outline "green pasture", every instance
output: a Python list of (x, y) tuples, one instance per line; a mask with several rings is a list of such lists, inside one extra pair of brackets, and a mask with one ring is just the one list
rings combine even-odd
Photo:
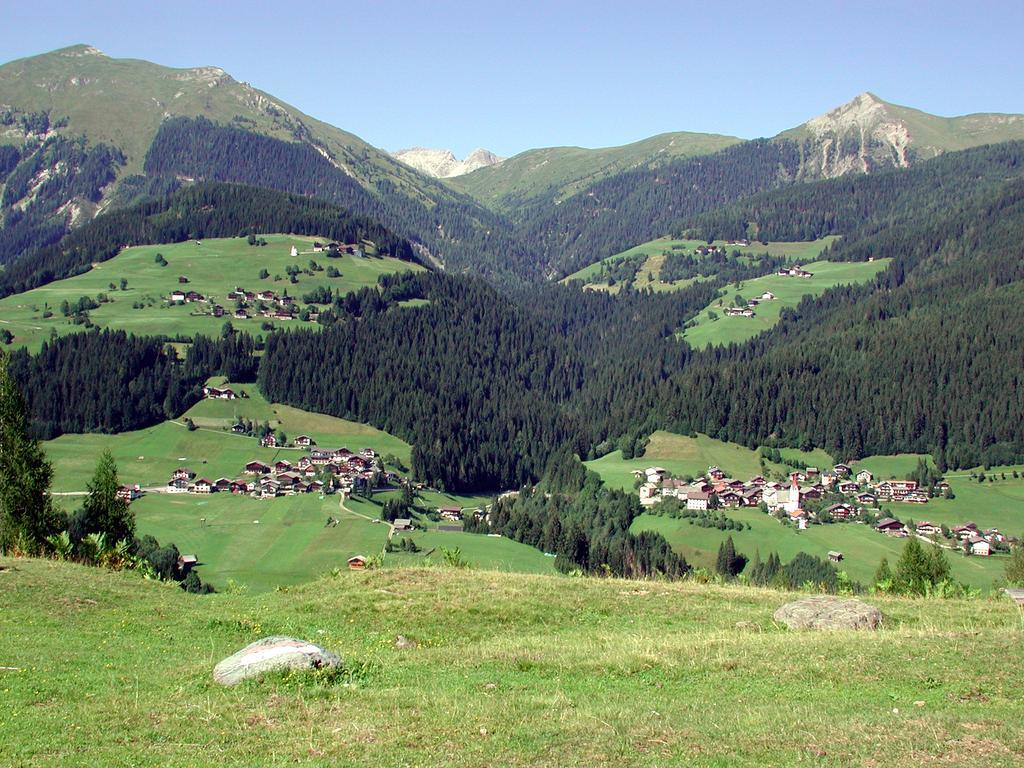
[[(832, 550), (841, 552), (845, 558), (839, 566), (856, 581), (869, 584), (882, 557), (887, 557), (892, 566), (899, 557), (905, 540), (877, 533), (870, 526), (854, 523), (838, 523), (827, 525), (813, 525), (801, 531), (755, 509), (729, 509), (724, 512), (730, 518), (750, 524), (751, 529), (742, 531), (728, 531), (691, 525), (687, 520), (644, 514), (635, 520), (631, 530), (637, 532), (648, 530), (660, 532), (678, 552), (694, 565), (713, 569), (719, 545), (731, 535), (737, 550), (752, 560), (758, 549), (763, 559), (773, 550), (785, 562), (801, 551), (823, 558)], [(986, 557), (967, 557), (950, 550), (947, 554), (954, 578), (979, 589), (990, 590), (994, 582), (1002, 577), (1005, 559), (999, 556)]]
[[(237, 328), (258, 335), (266, 318), (254, 317), (240, 321), (230, 317), (236, 305), (225, 296), (237, 287), (252, 291), (271, 290), (282, 296), (285, 292), (301, 303), (302, 295), (322, 285), (343, 294), (376, 284), (380, 274), (423, 269), (418, 265), (387, 257), (357, 257), (349, 254), (334, 259), (311, 251), (315, 238), (295, 235), (273, 234), (263, 236), (267, 246), (250, 246), (245, 238), (223, 238), (127, 248), (109, 261), (94, 264), (88, 272), (0, 300), (0, 325), (15, 334), (14, 344), (35, 349), (53, 333), (63, 335), (84, 329), (63, 316), (60, 307), (65, 300), (75, 304), (82, 295), (94, 299), (102, 292), (111, 300), (88, 314), (95, 325), (143, 335), (193, 336), (197, 334), (218, 335), (227, 319)], [(167, 301), (172, 291), (179, 289), (196, 291), (225, 307), (226, 317), (214, 318), (209, 302), (172, 305)], [(292, 264), (307, 269), (311, 259), (324, 269), (311, 274), (300, 273), (292, 284), (285, 269)], [(297, 320), (270, 321), (280, 328), (319, 326)], [(342, 276), (328, 279), (326, 272), (333, 265)], [(154, 262), (157, 253), (163, 254), (167, 267)], [(264, 268), (270, 273), (266, 280), (258, 277)], [(296, 258), (289, 255), (293, 245), (300, 253)], [(128, 281), (125, 291), (119, 288), (122, 277)], [(178, 283), (181, 275), (189, 279), (187, 284)], [(132, 308), (141, 302), (144, 308)]]
[(651, 435), (649, 443), (642, 457), (627, 460), (622, 458), (621, 451), (614, 451), (596, 460), (585, 462), (587, 467), (600, 475), (605, 484), (612, 488), (631, 489), (634, 483), (633, 471), (660, 465), (676, 476), (688, 475), (699, 476), (705, 474), (710, 466), (718, 466), (735, 477), (745, 479), (761, 473), (758, 453), (739, 445), (728, 443), (700, 434), (693, 438), (664, 431), (657, 431)]
[(441, 531), (434, 529), (396, 534), (393, 543), (398, 545), (403, 537), (411, 538), (421, 550), (417, 553), (393, 552), (386, 554), (385, 561), (386, 566), (405, 566), (421, 563), (443, 563), (443, 549), (453, 550), (458, 548), (463, 559), (475, 568), (526, 573), (554, 573), (554, 559), (534, 548), (507, 538), (470, 533)]
[[(132, 503), (139, 535), (152, 534), (162, 543), (172, 542), (183, 552), (195, 553), (199, 558), (201, 577), (222, 589), (229, 579), (257, 591), (309, 581), (336, 568), (346, 568), (347, 559), (356, 554), (368, 556), (381, 552), (388, 528), (339, 510), (340, 495), (320, 499), (318, 494), (304, 494), (261, 500), (224, 493), (207, 495), (183, 494), (150, 494)], [(341, 521), (337, 526), (325, 526), (329, 516)]]
[[(681, 336), (695, 348), (743, 342), (772, 327), (778, 322), (782, 309), (796, 307), (804, 296), (819, 296), (832, 287), (866, 281), (887, 267), (889, 260), (881, 259), (872, 262), (834, 262), (820, 261), (803, 264), (806, 270), (813, 273), (813, 277), (805, 278), (771, 275), (746, 281), (738, 288), (731, 285), (719, 292), (721, 296), (694, 317), (692, 326), (685, 329)], [(733, 297), (738, 294), (745, 299), (757, 297), (765, 292), (772, 292), (777, 298), (759, 304), (755, 309), (755, 317), (726, 317), (723, 309), (733, 305)], [(709, 312), (714, 312), (716, 319), (709, 318)]]

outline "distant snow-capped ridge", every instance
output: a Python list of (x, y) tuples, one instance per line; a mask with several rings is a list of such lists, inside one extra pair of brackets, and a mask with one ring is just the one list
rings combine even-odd
[(505, 159), (485, 149), (476, 149), (462, 160), (458, 160), (450, 150), (442, 149), (430, 149), (417, 147), (393, 152), (391, 156), (427, 175), (437, 178), (448, 178), (463, 175), (478, 169), (498, 164)]

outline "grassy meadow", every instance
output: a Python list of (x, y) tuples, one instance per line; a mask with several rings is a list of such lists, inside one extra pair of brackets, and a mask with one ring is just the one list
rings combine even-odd
[[(804, 296), (818, 296), (837, 286), (867, 281), (888, 266), (889, 259), (879, 259), (873, 262), (834, 262), (820, 261), (803, 264), (806, 270), (814, 274), (811, 278), (784, 277), (775, 274), (745, 281), (739, 289), (731, 285), (721, 291), (720, 297), (694, 317), (694, 324), (683, 331), (683, 338), (695, 348), (743, 342), (772, 327), (778, 322), (782, 309), (796, 307)], [(733, 305), (733, 296), (738, 294), (747, 299), (761, 295), (767, 291), (773, 293), (777, 298), (759, 304), (755, 309), (755, 317), (728, 317), (723, 314), (725, 308)], [(714, 312), (716, 319), (709, 318), (709, 312)]]
[[(249, 396), (230, 401), (201, 400), (178, 421), (170, 421), (145, 429), (121, 434), (67, 434), (46, 442), (44, 447), (55, 468), (53, 487), (54, 492), (83, 491), (94, 470), (96, 458), (105, 447), (116, 459), (122, 481), (147, 487), (165, 485), (171, 473), (179, 466), (186, 466), (199, 475), (214, 480), (220, 477), (238, 478), (246, 462), (255, 459), (271, 463), (281, 457), (294, 461), (305, 452), (299, 449), (263, 449), (253, 437), (232, 434), (227, 428), (238, 418), (269, 422), (273, 428), (283, 430), (289, 438), (305, 433), (315, 438), (320, 445), (327, 447), (347, 447), (353, 450), (369, 447), (384, 455), (391, 454), (407, 465), (410, 460), (410, 446), (399, 438), (364, 424), (266, 402), (255, 385), (232, 385)], [(184, 418), (192, 418), (198, 429), (190, 432), (184, 425)]]
[[(631, 530), (635, 532), (650, 530), (662, 533), (672, 546), (693, 565), (713, 569), (719, 546), (728, 536), (732, 536), (737, 551), (752, 559), (758, 549), (763, 560), (771, 552), (778, 552), (784, 563), (801, 551), (823, 558), (832, 550), (841, 552), (845, 558), (839, 566), (856, 581), (869, 585), (882, 557), (888, 558), (890, 565), (895, 565), (906, 541), (877, 533), (869, 526), (853, 523), (839, 523), (828, 525), (813, 525), (801, 532), (756, 509), (729, 509), (724, 512), (729, 518), (750, 524), (751, 529), (742, 531), (724, 531), (692, 525), (686, 520), (645, 514), (635, 520)], [(953, 577), (959, 581), (987, 592), (991, 590), (994, 582), (1001, 580), (1006, 560), (1003, 556), (967, 557), (954, 552), (947, 552)]]
[[(265, 234), (266, 246), (250, 246), (245, 238), (222, 238), (188, 242), (127, 248), (112, 259), (96, 264), (87, 273), (48, 284), (27, 292), (0, 299), (0, 325), (15, 334), (14, 344), (36, 350), (53, 332), (62, 335), (84, 329), (63, 316), (60, 310), (62, 301), (75, 302), (84, 295), (94, 299), (102, 292), (112, 299), (88, 314), (96, 325), (143, 335), (193, 336), (197, 334), (217, 335), (228, 319), (239, 329), (259, 334), (264, 318), (234, 319), (213, 317), (206, 302), (172, 305), (167, 301), (172, 290), (193, 290), (222, 304), (229, 316), (235, 304), (226, 300), (226, 294), (238, 287), (253, 291), (272, 290), (282, 296), (285, 291), (300, 302), (302, 295), (322, 286), (345, 294), (376, 283), (380, 274), (423, 269), (418, 265), (387, 257), (357, 257), (349, 254), (334, 259), (311, 251), (315, 238), (295, 235)], [(304, 270), (312, 259), (324, 269), (311, 275), (300, 273), (295, 284), (291, 283), (285, 269), (294, 263)], [(280, 327), (318, 327), (298, 320), (274, 321)], [(333, 279), (326, 276), (328, 266), (336, 267), (342, 276)], [(168, 266), (162, 266), (154, 261), (157, 253), (163, 254)], [(289, 255), (293, 245), (301, 253), (297, 258)], [(124, 292), (119, 287), (122, 277), (128, 281)], [(267, 279), (258, 277), (264, 268), (270, 273)], [(181, 286), (179, 276), (188, 277), (189, 283)], [(53, 317), (43, 317), (48, 310)]]
[[(562, 282), (583, 282), (585, 287), (617, 293), (621, 285), (610, 286), (597, 280), (603, 266), (629, 258), (644, 257), (644, 261), (633, 284), (636, 289), (649, 288), (656, 291), (676, 290), (704, 278), (699, 277), (664, 283), (659, 276), (668, 251), (694, 252), (697, 247), (709, 245), (706, 241), (668, 238), (664, 237), (638, 245), (590, 265), (564, 278)], [(712, 245), (723, 247), (730, 253), (735, 250), (744, 255), (758, 255), (766, 253), (772, 256), (783, 257), (792, 262), (811, 262), (816, 260), (838, 237), (828, 236), (819, 240), (799, 242), (771, 242), (764, 244), (755, 241), (749, 246), (730, 244), (721, 240), (714, 241)]]
[[(178, 765), (211, 760), (223, 766), (531, 766), (824, 766), (1019, 766), (1024, 758), (1024, 678), (1011, 672), (1023, 662), (1021, 610), (1005, 600), (946, 601), (870, 598), (885, 614), (879, 632), (791, 633), (770, 618), (791, 595), (739, 587), (526, 575), (432, 567), (341, 573), (282, 592), (197, 596), (134, 576), (48, 561), (0, 559), (0, 753), (8, 766), (79, 766)], [(345, 659), (340, 675), (274, 676), (227, 689), (211, 682), (214, 663), (259, 637), (281, 633), (319, 642)], [(412, 650), (393, 647), (398, 634), (419, 643)]]
[[(635, 479), (631, 472), (655, 466), (663, 467), (676, 476), (691, 475), (695, 477), (704, 475), (710, 466), (718, 466), (733, 477), (746, 480), (765, 471), (760, 465), (759, 452), (734, 443), (724, 442), (702, 434), (691, 437), (665, 431), (656, 431), (651, 435), (643, 456), (627, 460), (622, 458), (621, 451), (614, 451), (600, 458), (585, 463), (588, 468), (600, 475), (605, 484), (613, 488), (632, 489)], [(802, 452), (796, 449), (786, 449), (781, 452), (786, 456), (800, 460), (809, 465), (817, 463), (821, 469), (831, 466), (831, 461), (823, 451)], [(790, 468), (768, 462), (766, 470), (784, 473)]]

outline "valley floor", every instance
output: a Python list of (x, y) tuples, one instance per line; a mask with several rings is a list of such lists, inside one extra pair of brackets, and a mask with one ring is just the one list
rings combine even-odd
[[(416, 567), (341, 574), (277, 593), (197, 596), (135, 576), (46, 561), (0, 559), (0, 754), (9, 766), (221, 765), (596, 766), (850, 766), (1018, 766), (1024, 761), (1024, 649), (1021, 611), (1007, 599), (970, 601), (874, 600), (886, 617), (881, 632), (793, 633), (773, 623), (771, 615), (790, 595), (746, 588), (505, 574)], [(346, 664), (340, 677), (277, 677), (227, 690), (211, 682), (214, 663), (256, 638), (278, 632), (307, 638), (342, 654)], [(419, 645), (402, 651), (393, 646), (399, 634)]]

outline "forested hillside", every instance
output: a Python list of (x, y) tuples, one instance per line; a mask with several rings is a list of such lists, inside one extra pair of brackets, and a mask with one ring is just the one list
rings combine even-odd
[(940, 468), (1005, 463), (1024, 458), (1024, 397), (1020, 383), (1024, 368), (1024, 308), (1024, 263), (1021, 246), (1024, 230), (1024, 181), (1016, 179), (995, 192), (983, 192), (936, 216), (929, 206), (907, 207), (898, 223), (836, 246), (837, 258), (892, 257), (894, 263), (868, 287), (836, 289), (785, 314), (776, 329), (743, 345), (702, 353), (671, 380), (664, 406), (671, 425), (678, 430), (696, 429), (750, 445), (774, 438), (787, 445), (818, 445), (837, 456), (916, 452), (934, 454)]
[(318, 236), (352, 243), (366, 238), (377, 244), (381, 252), (409, 261), (416, 261), (411, 245), (376, 222), (315, 198), (232, 184), (201, 183), (97, 218), (75, 231), (61, 242), (19, 259), (0, 274), (0, 295), (18, 293), (49, 282), (84, 272), (93, 264), (113, 257), (127, 244), (169, 243), (211, 237), (231, 237), (256, 232), (285, 232)]
[(547, 274), (562, 277), (603, 258), (666, 233), (677, 219), (698, 214), (750, 195), (793, 183), (800, 165), (800, 151), (794, 142), (757, 140), (731, 147), (709, 156), (678, 160), (656, 168), (641, 168), (625, 172), (595, 183), (556, 206), (541, 202), (515, 212), (516, 229), (523, 241), (532, 245)]
[[(784, 189), (757, 194), (702, 214), (685, 216), (673, 224), (672, 233), (701, 239), (750, 238), (771, 241), (812, 240), (832, 234), (844, 235), (848, 240), (868, 232), (880, 232), (910, 216), (920, 217), (927, 212), (937, 217), (981, 193), (1000, 188), (1007, 180), (1024, 175), (1024, 142), (1016, 141), (951, 153), (909, 169), (870, 174), (855, 174), (832, 180), (794, 185)], [(836, 245), (837, 253), (842, 251), (841, 243)]]
[[(313, 196), (341, 206), (357, 214), (371, 217), (425, 247), (432, 257), (444, 263), (448, 271), (482, 273), (501, 279), (515, 274), (528, 278), (534, 271), (533, 263), (504, 220), (479, 206), (468, 197), (449, 192), (441, 199), (410, 195), (383, 175), (369, 177), (375, 189), (367, 190), (321, 152), (306, 143), (285, 141), (257, 134), (235, 127), (218, 125), (204, 119), (175, 118), (162, 124), (146, 156), (145, 171), (150, 177), (188, 177), (212, 181), (233, 182)], [(426, 179), (423, 184), (440, 184)]]

